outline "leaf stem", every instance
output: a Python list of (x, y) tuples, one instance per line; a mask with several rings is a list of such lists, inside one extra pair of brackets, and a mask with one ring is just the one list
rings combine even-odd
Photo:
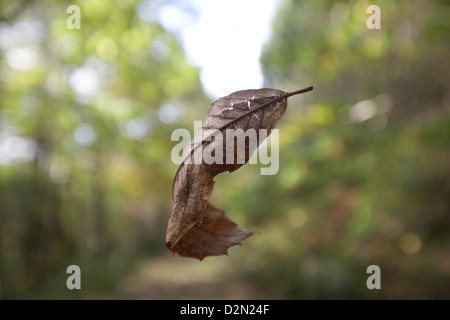
[(309, 87), (302, 89), (287, 93), (285, 95), (281, 95), (287, 97), (288, 97), (299, 94), (311, 91), (313, 90), (313, 86), (309, 86)]

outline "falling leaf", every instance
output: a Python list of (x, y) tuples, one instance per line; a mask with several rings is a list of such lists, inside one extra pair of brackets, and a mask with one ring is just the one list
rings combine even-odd
[[(275, 89), (241, 90), (214, 101), (202, 127), (188, 146), (183, 154), (183, 161), (178, 170), (174, 179), (173, 192), (172, 213), (168, 224), (166, 238), (166, 247), (182, 256), (197, 258), (201, 260), (206, 256), (226, 254), (229, 247), (238, 244), (247, 237), (251, 236), (253, 232), (241, 229), (226, 217), (224, 212), (211, 206), (208, 201), (213, 191), (214, 183), (213, 179), (217, 174), (227, 171), (232, 172), (238, 169), (247, 162), (254, 151), (265, 139), (276, 125), (286, 110), (288, 97), (305, 92), (312, 91), (312, 87), (288, 93)], [(231, 146), (227, 141), (227, 129), (233, 129), (233, 140)], [(247, 135), (249, 129), (254, 129), (256, 136), (255, 144)], [(245, 150), (238, 148), (238, 139), (245, 139)], [(261, 135), (261, 129), (265, 129), (267, 133), (265, 137)]]

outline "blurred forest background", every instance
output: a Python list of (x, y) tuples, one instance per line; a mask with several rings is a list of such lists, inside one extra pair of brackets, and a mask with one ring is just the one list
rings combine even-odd
[[(251, 299), (353, 299), (450, 299), (450, 29), (450, 8), (447, 1), (375, 1), (381, 8), (381, 30), (368, 30), (366, 25), (368, 1), (281, 1), (261, 58), (266, 78), (265, 86), (288, 91), (314, 85), (314, 91), (300, 97), (290, 98), (288, 110), (280, 122), (280, 170), (276, 176), (260, 176), (259, 165), (247, 165), (233, 174), (220, 174), (210, 203), (225, 211), (239, 227), (260, 232), (229, 250), (229, 257), (207, 257), (203, 262), (172, 255), (164, 246), (166, 228), (171, 209), (171, 187), (177, 167), (170, 160), (172, 131), (178, 127), (193, 131), (193, 120), (203, 120), (212, 101), (203, 94), (198, 69), (189, 63), (176, 36), (166, 31), (157, 21), (143, 21), (137, 13), (138, 0), (94, 1), (1, 1), (0, 125), (0, 299), (104, 299), (200, 299), (204, 298)], [(66, 267), (73, 264), (80, 266), (82, 290), (66, 289)], [(80, 31), (66, 28), (68, 5), (79, 4), (82, 16)], [(381, 268), (381, 290), (368, 290), (366, 268), (373, 263)], [(219, 50), (238, 50), (229, 43)], [(155, 13), (163, 2), (154, 1)]]

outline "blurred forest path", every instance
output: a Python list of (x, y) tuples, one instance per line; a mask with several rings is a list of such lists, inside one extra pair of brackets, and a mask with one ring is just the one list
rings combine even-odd
[[(237, 265), (233, 266), (235, 258), (224, 256), (207, 258), (202, 261), (174, 256), (170, 253), (138, 261), (129, 274), (125, 276), (119, 284), (113, 294), (86, 296), (87, 299), (130, 299), (134, 300), (199, 299), (276, 299), (277, 293), (272, 291), (262, 290), (254, 285), (251, 281), (240, 274)], [(237, 245), (236, 249), (230, 248), (229, 253), (239, 248)]]

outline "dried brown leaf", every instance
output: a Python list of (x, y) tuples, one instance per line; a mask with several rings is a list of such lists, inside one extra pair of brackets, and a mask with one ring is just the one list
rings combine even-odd
[[(226, 171), (233, 172), (247, 162), (254, 151), (263, 142), (266, 137), (259, 134), (259, 129), (267, 129), (267, 137), (281, 118), (287, 107), (287, 97), (312, 90), (312, 86), (304, 89), (288, 93), (274, 89), (241, 90), (216, 100), (212, 105), (205, 122), (186, 150), (183, 162), (180, 166), (174, 179), (172, 213), (168, 225), (166, 237), (166, 246), (172, 251), (184, 256), (202, 259), (207, 256), (226, 254), (229, 247), (238, 244), (254, 232), (240, 229), (225, 216), (224, 212), (213, 207), (208, 202), (214, 187), (213, 176)], [(248, 129), (256, 129), (257, 143), (253, 145), (246, 140), (244, 155), (237, 149), (237, 139), (229, 150), (225, 144), (226, 138), (226, 129), (238, 129), (236, 136), (244, 136)], [(212, 150), (222, 150), (222, 164), (218, 161), (209, 164), (205, 159)], [(220, 130), (223, 139), (211, 140), (213, 129)], [(233, 152), (233, 161), (227, 161), (227, 153)], [(204, 157), (196, 162), (197, 155)], [(244, 157), (243, 161), (238, 157)]]

